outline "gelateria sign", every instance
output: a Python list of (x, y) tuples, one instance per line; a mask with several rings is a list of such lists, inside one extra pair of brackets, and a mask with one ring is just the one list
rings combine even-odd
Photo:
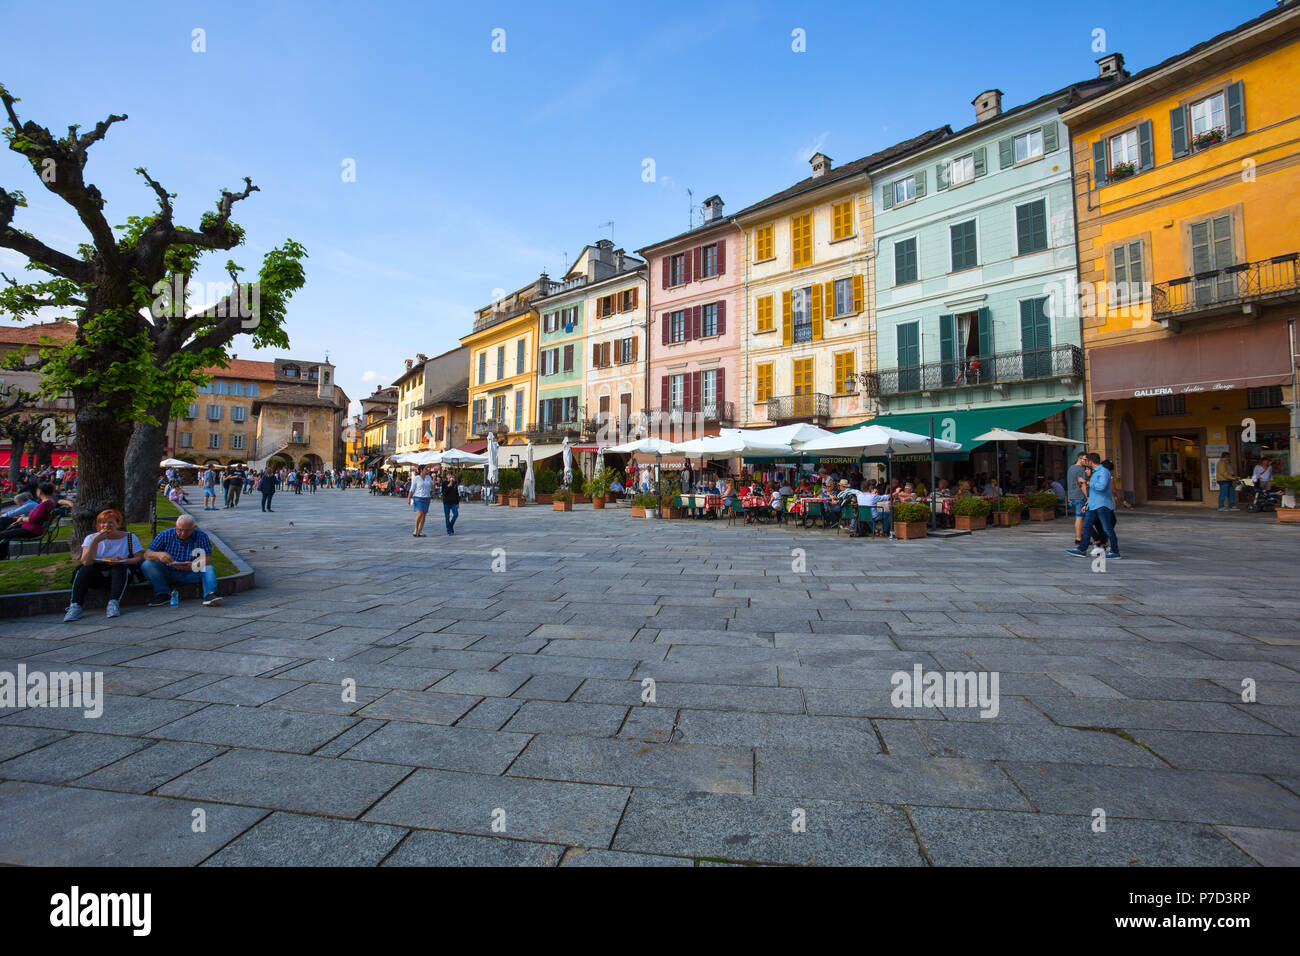
[(1290, 351), (1284, 322), (1273, 322), (1200, 333), (1188, 332), (1160, 340), (1092, 349), (1088, 354), (1091, 367), (1090, 397), (1093, 402), (1112, 400), (1214, 392), (1291, 383)]

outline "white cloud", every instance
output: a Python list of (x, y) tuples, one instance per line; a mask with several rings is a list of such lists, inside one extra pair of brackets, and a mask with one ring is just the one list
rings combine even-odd
[(361, 382), (368, 382), (376, 380), (378, 376), (377, 372), (373, 370), (366, 370), (361, 377)]
[(825, 131), (818, 135), (813, 143), (799, 148), (796, 152), (796, 161), (800, 163), (805, 163), (809, 161), (813, 155), (822, 151), (823, 146), (829, 135), (829, 131)]

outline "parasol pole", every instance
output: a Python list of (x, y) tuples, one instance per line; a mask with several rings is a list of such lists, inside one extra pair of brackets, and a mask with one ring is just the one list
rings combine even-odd
[(929, 419), (930, 482), (930, 529), (934, 530), (936, 526), (935, 510), (936, 502), (936, 478), (934, 426), (934, 418), (932, 415)]

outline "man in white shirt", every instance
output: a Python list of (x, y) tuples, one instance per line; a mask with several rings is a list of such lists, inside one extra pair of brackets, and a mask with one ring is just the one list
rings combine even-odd
[(429, 508), (433, 495), (433, 488), (434, 482), (427, 466), (420, 466), (418, 473), (411, 479), (408, 500), (415, 512), (415, 523), (413, 537), (424, 537), (423, 530)]
[(1261, 459), (1256, 465), (1253, 470), (1252, 475), (1257, 493), (1267, 490), (1273, 476), (1273, 464), (1271, 460), (1267, 459)]

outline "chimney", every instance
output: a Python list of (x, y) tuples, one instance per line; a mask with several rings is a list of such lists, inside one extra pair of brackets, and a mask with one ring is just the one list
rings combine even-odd
[(1129, 73), (1123, 68), (1124, 58), (1121, 53), (1112, 53), (1096, 60), (1099, 69), (1098, 78), (1115, 77), (1128, 77)]
[(624, 268), (624, 262), (625, 250), (621, 248), (614, 250), (614, 255), (616, 271), (622, 272)]
[(427, 362), (428, 358), (424, 353), (417, 353), (417, 362), (420, 364)]
[(810, 163), (812, 167), (812, 174), (813, 178), (818, 178), (823, 176), (832, 169), (832, 162), (831, 158), (822, 153), (818, 152), (810, 158)]
[[(722, 219), (723, 202), (719, 196), (715, 195), (704, 200), (703, 204), (705, 212), (705, 222), (714, 222)], [(829, 160), (827, 160), (828, 167), (829, 169)]]
[(989, 89), (980, 94), (971, 102), (976, 108), (976, 122), (980, 123), (998, 116), (1002, 113), (1001, 105), (1002, 91), (995, 89)]
[(410, 371), (413, 365), (413, 359), (405, 359), (405, 367), (406, 371)]

